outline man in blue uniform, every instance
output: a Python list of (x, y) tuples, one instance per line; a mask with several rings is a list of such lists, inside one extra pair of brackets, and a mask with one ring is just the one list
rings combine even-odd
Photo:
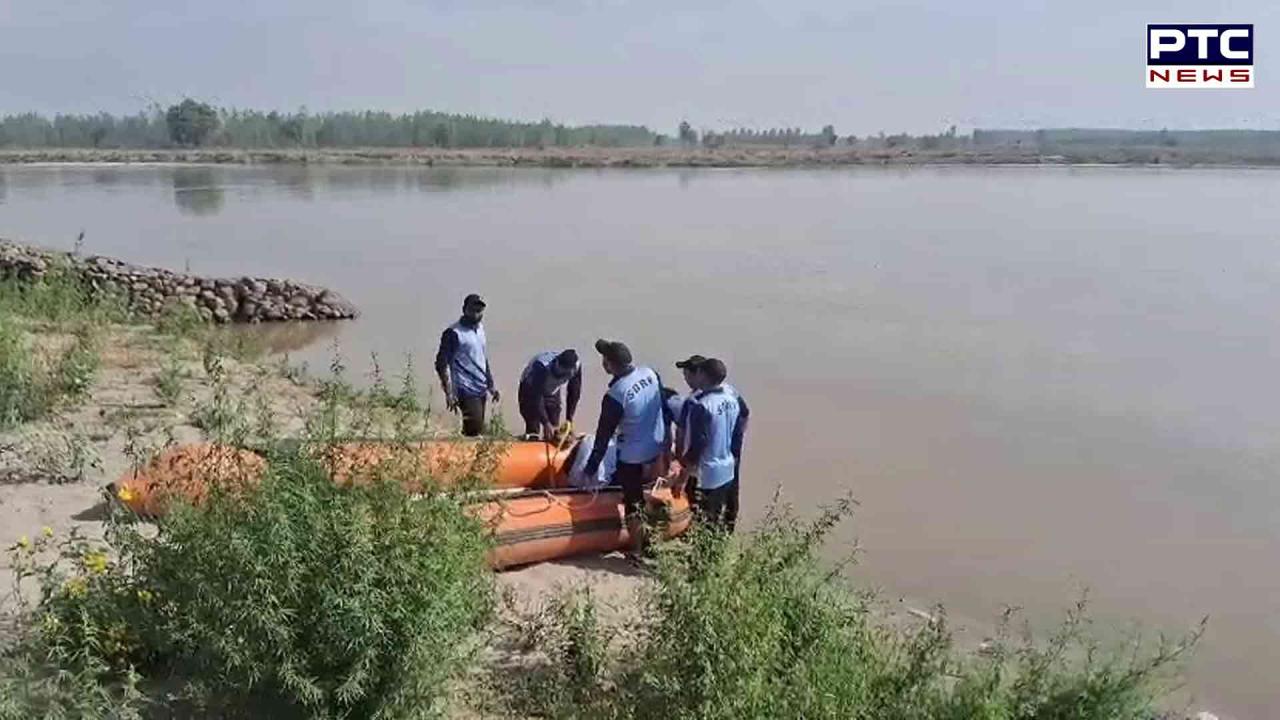
[(701, 363), (696, 370), (698, 390), (686, 403), (686, 448), (680, 455), (680, 460), (688, 475), (689, 490), (700, 518), (711, 527), (731, 533), (736, 522), (738, 466), (749, 411), (743, 398), (729, 386), (725, 385), (727, 369), (721, 360), (710, 358)]
[(669, 421), (675, 424), (674, 453), (678, 457), (687, 449), (688, 440), (687, 425), (687, 412), (691, 407), (688, 401), (701, 389), (699, 385), (700, 377), (699, 369), (707, 360), (704, 356), (696, 354), (674, 364), (681, 370), (684, 379), (690, 390), (688, 395), (680, 395), (673, 390), (664, 388), (664, 400), (667, 404)]
[(562, 431), (566, 433), (571, 432), (573, 419), (580, 399), (582, 380), (581, 364), (575, 350), (567, 349), (558, 353), (551, 351), (540, 353), (529, 361), (522, 373), (518, 393), (520, 413), (525, 423), (525, 436), (541, 435), (544, 440), (553, 440), (560, 432), (561, 399), (560, 388), (567, 386), (565, 410), (566, 425)]
[(612, 437), (616, 436), (617, 463), (612, 483), (622, 487), (626, 521), (635, 554), (644, 546), (644, 500), (643, 487), (646, 481), (656, 479), (659, 461), (670, 445), (669, 426), (662, 397), (660, 377), (650, 368), (634, 365), (631, 353), (624, 343), (601, 339), (594, 345), (602, 357), (602, 367), (611, 378), (602, 402), (601, 412), (592, 450), (584, 470), (587, 476), (595, 475)]
[(496, 388), (487, 357), (487, 345), (482, 320), (486, 304), (478, 294), (470, 294), (464, 300), (462, 317), (442, 333), (435, 363), (435, 368), (445, 394), (447, 408), (452, 412), (460, 412), (463, 422), (462, 433), (466, 436), (478, 436), (484, 431), (486, 403), (490, 397), (496, 404), (500, 399), (500, 394)]

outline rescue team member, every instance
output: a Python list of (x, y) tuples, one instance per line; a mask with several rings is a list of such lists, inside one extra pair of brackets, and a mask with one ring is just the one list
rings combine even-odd
[(749, 410), (745, 401), (740, 392), (733, 386), (726, 382), (720, 384), (728, 394), (738, 397), (740, 413), (735, 435), (733, 453), (735, 461), (734, 470), (734, 477), (725, 512), (725, 523), (727, 531), (731, 533), (735, 530), (738, 516), (740, 495), (740, 477), (742, 466), (742, 452), (749, 419)]
[(686, 469), (692, 497), (700, 519), (711, 527), (732, 532), (729, 517), (736, 474), (737, 459), (740, 455), (748, 409), (740, 395), (724, 386), (728, 371), (721, 360), (710, 358), (701, 363), (695, 372), (698, 390), (686, 403), (685, 418), (688, 448), (680, 456), (681, 465)]
[(584, 469), (585, 476), (595, 475), (612, 438), (616, 435), (617, 463), (612, 483), (622, 487), (626, 523), (632, 543), (631, 556), (638, 556), (644, 545), (644, 482), (657, 478), (659, 460), (670, 445), (670, 432), (663, 402), (660, 377), (651, 368), (634, 366), (631, 352), (624, 343), (600, 339), (594, 344), (602, 359), (602, 367), (612, 378), (603, 397), (600, 416), (591, 453)]
[[(582, 380), (581, 364), (575, 350), (567, 349), (559, 353), (552, 351), (540, 353), (532, 358), (522, 372), (518, 391), (519, 409), (525, 424), (525, 436), (541, 435), (544, 440), (551, 440), (561, 433), (568, 434), (572, 429), (572, 422), (580, 399)], [(565, 427), (560, 427), (561, 403), (560, 388), (566, 386)]]
[(462, 432), (464, 436), (477, 436), (483, 433), (485, 425), (486, 402), (490, 397), (495, 404), (501, 399), (495, 385), (487, 357), (486, 338), (482, 320), (486, 304), (478, 294), (470, 294), (464, 299), (462, 317), (442, 333), (435, 363), (436, 370), (445, 394), (447, 408), (452, 412), (460, 412), (462, 419)]
[(687, 450), (688, 436), (686, 429), (687, 411), (690, 407), (688, 401), (700, 389), (698, 385), (699, 376), (698, 369), (707, 360), (704, 356), (695, 354), (690, 356), (687, 360), (676, 362), (676, 367), (681, 370), (683, 377), (690, 390), (690, 394), (686, 396), (680, 396), (672, 390), (663, 388), (669, 395), (665, 396), (670, 420), (675, 426), (674, 455), (678, 457)]

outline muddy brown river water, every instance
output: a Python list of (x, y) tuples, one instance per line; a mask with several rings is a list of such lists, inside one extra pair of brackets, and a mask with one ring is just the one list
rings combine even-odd
[(1190, 673), (1197, 704), (1232, 718), (1280, 717), (1280, 441), (1280, 171), (1053, 168), (632, 171), (352, 168), (0, 167), (0, 236), (68, 249), (83, 228), (87, 251), (206, 274), (282, 276), (334, 286), (358, 304), (365, 315), (355, 323), (271, 331), (276, 342), (317, 369), (325, 366), (336, 341), (355, 376), (367, 372), (372, 351), (393, 374), (411, 352), (425, 385), (439, 333), (471, 290), (486, 295), (492, 359), (513, 428), (515, 386), (522, 363), (537, 350), (575, 346), (589, 359), (580, 428), (593, 424), (604, 379), (589, 345), (598, 336), (622, 338), (671, 384), (680, 381), (672, 362), (692, 352), (721, 356), (754, 410), (745, 461), (744, 503), (757, 513), (779, 484), (802, 509), (835, 498), (848, 487), (862, 504), (848, 531), (866, 550), (855, 576), (892, 594), (940, 602), (966, 617), (995, 618), (1006, 603), (1025, 607), (1033, 617), (1052, 618), (1088, 586), (1099, 621), (1180, 633), (1208, 614), (1210, 628)]

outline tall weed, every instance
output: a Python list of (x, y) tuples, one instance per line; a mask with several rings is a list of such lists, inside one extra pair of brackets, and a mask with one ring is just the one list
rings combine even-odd
[(30, 568), (24, 578), (37, 578), (43, 593), (35, 613), (44, 651), (66, 673), (95, 668), (112, 688), (137, 671), (150, 683), (179, 688), (187, 711), (236, 716), (412, 718), (438, 715), (448, 683), (470, 655), (469, 639), (488, 620), (492, 607), (492, 580), (485, 559), (488, 543), (483, 527), (463, 512), (460, 498), (443, 491), (415, 500), (404, 491), (401, 479), (388, 476), (361, 487), (340, 488), (322, 466), (296, 450), (272, 453), (266, 476), (254, 491), (212, 494), (199, 508), (178, 506), (149, 532), (119, 513), (111, 520), (104, 548), (69, 539), (60, 545), (61, 562)]
[[(1157, 701), (1199, 632), (1179, 643), (1148, 648), (1136, 643), (1109, 653), (1092, 642), (1085, 631), (1083, 604), (1074, 609), (1059, 631), (1045, 644), (999, 645), (989, 657), (972, 659), (955, 649), (943, 613), (905, 632), (875, 621), (867, 597), (857, 594), (818, 556), (823, 540), (852, 506), (844, 501), (807, 523), (777, 504), (755, 531), (741, 539), (694, 531), (687, 541), (660, 548), (654, 587), (644, 597), (639, 611), (619, 628), (597, 629), (569, 604), (557, 606), (549, 621), (555, 630), (542, 633), (548, 664), (512, 696), (509, 711), (560, 718), (684, 718), (704, 720), (781, 717), (928, 720), (1011, 719), (1064, 720), (1149, 720), (1158, 716)], [(633, 637), (609, 663), (590, 663), (583, 673), (582, 648), (596, 648), (612, 636)]]

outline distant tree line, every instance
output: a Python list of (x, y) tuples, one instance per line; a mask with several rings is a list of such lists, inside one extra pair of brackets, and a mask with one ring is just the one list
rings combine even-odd
[(162, 148), (180, 146), (206, 146), (264, 148), (425, 147), (454, 148), (580, 146), (649, 146), (661, 143), (659, 135), (642, 126), (620, 125), (567, 126), (550, 121), (520, 122), (469, 115), (424, 111), (402, 114), (375, 111), (310, 113), (305, 110), (289, 113), (217, 108), (190, 99), (167, 108), (155, 107), (134, 115), (118, 116), (106, 113), (87, 115), (60, 114), (50, 117), (33, 113), (0, 116), (0, 147)]
[(827, 125), (817, 132), (807, 132), (799, 128), (745, 129), (739, 128), (721, 132), (703, 131), (703, 144), (714, 146), (735, 146), (760, 145), (789, 147), (794, 146), (810, 146), (821, 147), (835, 145), (839, 140), (833, 125)]
[(1243, 152), (1280, 151), (1280, 131), (1270, 130), (1174, 130), (1164, 129), (1156, 131), (1075, 128), (1022, 130), (974, 130), (973, 144), (980, 148), (1017, 146), (1048, 152), (1087, 148), (1177, 148)]
[(164, 148), (173, 147), (324, 148), (386, 147), (395, 148), (518, 148), (591, 146), (610, 147), (661, 146), (673, 140), (682, 146), (711, 148), (755, 146), (819, 148), (841, 146), (863, 149), (938, 152), (1001, 149), (1104, 160), (1141, 160), (1144, 152), (1221, 156), (1225, 159), (1259, 157), (1280, 159), (1280, 131), (1251, 130), (1151, 131), (1095, 129), (975, 130), (969, 135), (958, 134), (955, 125), (938, 134), (910, 135), (906, 133), (840, 137), (831, 123), (814, 132), (795, 128), (699, 130), (683, 119), (670, 137), (637, 125), (597, 125), (571, 126), (547, 120), (528, 122), (432, 111), (397, 114), (373, 111), (311, 113), (305, 110), (286, 112), (217, 108), (190, 98), (167, 108), (155, 106), (133, 115), (91, 114), (61, 114), (50, 117), (34, 113), (0, 115), (0, 147), (31, 148)]

